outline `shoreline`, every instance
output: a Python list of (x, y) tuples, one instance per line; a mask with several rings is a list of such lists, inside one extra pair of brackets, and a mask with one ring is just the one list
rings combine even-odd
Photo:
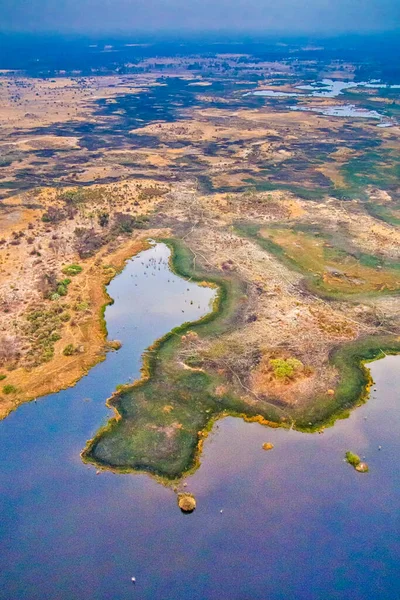
[(215, 320), (219, 317), (223, 318), (224, 302), (229, 294), (227, 280), (207, 273), (191, 271), (193, 264), (188, 265), (185, 259), (190, 249), (178, 240), (172, 238), (156, 240), (161, 243), (165, 243), (171, 250), (170, 267), (173, 273), (187, 280), (202, 282), (219, 288), (213, 303), (212, 310), (196, 322), (185, 323), (175, 328), (157, 340), (142, 353), (141, 377), (131, 384), (124, 385), (113, 393), (106, 401), (107, 407), (114, 411), (114, 415), (87, 443), (81, 454), (82, 461), (99, 469), (119, 473), (140, 473), (149, 475), (167, 486), (176, 484), (199, 468), (204, 441), (217, 420), (230, 416), (237, 417), (249, 422), (258, 422), (264, 426), (290, 428), (305, 433), (315, 433), (333, 425), (339, 419), (347, 418), (352, 410), (366, 402), (373, 382), (370, 371), (365, 365), (386, 355), (400, 353), (400, 338), (379, 337), (361, 338), (338, 347), (331, 353), (330, 362), (339, 370), (339, 380), (332, 401), (321, 405), (316, 398), (312, 406), (302, 410), (304, 415), (293, 415), (292, 421), (275, 421), (257, 411), (253, 414), (226, 409), (213, 413), (202, 429), (198, 431), (197, 438), (189, 464), (180, 474), (171, 478), (150, 467), (141, 467), (117, 466), (103, 462), (92, 455), (97, 443), (105, 434), (110, 433), (122, 417), (117, 404), (123, 393), (137, 389), (149, 383), (154, 376), (158, 359), (160, 353), (176, 335), (180, 335)]
[[(80, 329), (85, 331), (83, 342), (88, 345), (88, 352), (72, 357), (68, 357), (59, 352), (49, 363), (45, 363), (29, 371), (22, 367), (7, 373), (6, 383), (14, 385), (21, 391), (13, 398), (3, 398), (4, 403), (0, 405), (0, 420), (4, 419), (21, 405), (41, 397), (56, 394), (68, 388), (73, 387), (95, 366), (106, 358), (107, 352), (112, 349), (107, 340), (107, 325), (105, 319), (105, 309), (115, 301), (108, 295), (107, 287), (114, 278), (122, 272), (127, 262), (139, 253), (149, 247), (147, 237), (130, 240), (111, 254), (107, 256), (113, 264), (113, 273), (102, 273), (103, 263), (99, 269), (99, 276), (93, 275), (93, 285), (90, 290), (96, 301), (91, 318)], [(89, 264), (85, 265), (85, 274), (88, 276), (97, 258), (95, 255)]]

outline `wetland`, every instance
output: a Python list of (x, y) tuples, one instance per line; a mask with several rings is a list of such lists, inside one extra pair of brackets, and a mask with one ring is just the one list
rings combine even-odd
[[(2, 598), (38, 599), (94, 597), (101, 600), (113, 595), (123, 599), (132, 597), (131, 576), (136, 577), (135, 596), (142, 598), (218, 599), (222, 587), (227, 597), (280, 598), (291, 594), (300, 599), (317, 598), (335, 587), (337, 598), (353, 599), (397, 597), (397, 516), (393, 499), (400, 484), (395, 466), (399, 437), (394, 434), (400, 424), (398, 407), (399, 357), (388, 357), (371, 365), (375, 384), (368, 402), (321, 435), (306, 434), (287, 429), (275, 429), (229, 417), (220, 421), (204, 443), (201, 468), (180, 483), (177, 490), (193, 493), (197, 500), (196, 511), (188, 518), (177, 510), (173, 489), (143, 475), (117, 475), (110, 471), (98, 471), (78, 459), (85, 441), (111, 416), (103, 401), (121, 380), (131, 381), (140, 376), (141, 353), (155, 339), (182, 322), (182, 310), (188, 311), (187, 318), (196, 319), (207, 312), (212, 295), (209, 289), (189, 284), (166, 270), (168, 251), (161, 244), (133, 258), (107, 289), (114, 302), (105, 313), (110, 338), (121, 338), (122, 348), (96, 367), (74, 387), (20, 407), (0, 424), (3, 461), (1, 473), (1, 524), (2, 554), (8, 566), (2, 574)], [(370, 472), (361, 476), (343, 463), (344, 453), (350, 446), (369, 461)], [(272, 453), (262, 450), (266, 438), (275, 444)], [(151, 274), (153, 264), (161, 265), (155, 276)], [(158, 302), (162, 291), (165, 303)]]
[(314, 47), (297, 42), (173, 43), (131, 44), (118, 39), (97, 45), (80, 40), (15, 41), (9, 38), (7, 54), (0, 53), (0, 239), (0, 350), (1, 542), (7, 567), (2, 572), (0, 597), (8, 600), (105, 598), (280, 599), (392, 600), (400, 594), (397, 578), (399, 485), (397, 463), (399, 414), (400, 289), (399, 72), (393, 61), (398, 41), (326, 41)]

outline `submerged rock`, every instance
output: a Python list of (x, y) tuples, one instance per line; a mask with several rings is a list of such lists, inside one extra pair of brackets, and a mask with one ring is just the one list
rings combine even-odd
[(262, 447), (265, 450), (271, 450), (275, 447), (274, 446), (272, 443), (268, 442), (267, 442), (263, 444)]
[(182, 493), (178, 494), (178, 505), (182, 512), (189, 513), (193, 512), (195, 510), (196, 506), (196, 500), (194, 496), (192, 494), (188, 493)]

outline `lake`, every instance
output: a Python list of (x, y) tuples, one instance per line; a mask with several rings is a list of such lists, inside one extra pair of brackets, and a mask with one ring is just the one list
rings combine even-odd
[[(74, 387), (23, 406), (0, 423), (0, 507), (1, 511), (0, 536), (2, 562), (0, 596), (1, 600), (123, 600), (133, 598), (143, 600), (319, 600), (323, 598), (346, 600), (394, 600), (400, 597), (399, 563), (400, 454), (400, 357), (388, 357), (371, 365), (376, 384), (369, 401), (323, 434), (307, 434), (281, 429), (270, 429), (229, 417), (219, 422), (205, 444), (201, 468), (187, 480), (187, 490), (197, 495), (197, 511), (186, 516), (178, 509), (174, 492), (145, 475), (119, 475), (103, 472), (81, 462), (80, 453), (86, 442), (111, 415), (104, 402), (118, 384), (138, 377), (143, 350), (164, 333), (184, 321), (197, 319), (209, 311), (214, 292), (174, 276), (168, 269), (169, 249), (160, 244), (132, 259), (107, 288), (115, 303), (105, 311), (110, 339), (120, 339), (124, 345), (118, 353), (111, 353)], [(360, 474), (342, 460), (347, 449), (366, 457), (371, 472)], [(276, 446), (267, 453), (260, 448), (268, 440)]]

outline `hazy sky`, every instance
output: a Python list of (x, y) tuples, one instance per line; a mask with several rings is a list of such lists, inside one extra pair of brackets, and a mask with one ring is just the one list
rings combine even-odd
[(83, 33), (144, 31), (237, 30), (265, 32), (298, 32), (317, 33), (351, 31), (372, 31), (400, 29), (400, 0), (0, 0), (0, 30), (29, 31), (78, 32)]

